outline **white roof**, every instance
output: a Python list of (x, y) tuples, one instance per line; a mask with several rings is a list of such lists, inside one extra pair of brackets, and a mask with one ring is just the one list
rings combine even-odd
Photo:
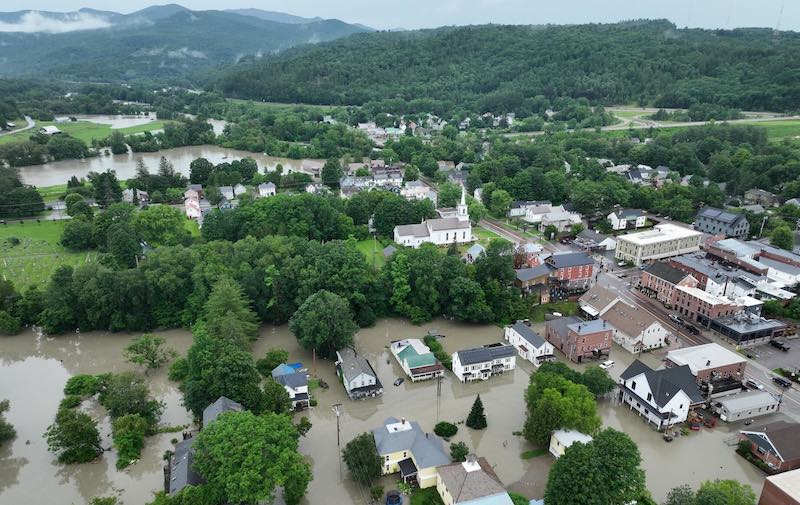
[(576, 442), (580, 442), (586, 444), (594, 439), (590, 436), (574, 430), (555, 430), (552, 436), (559, 441), (562, 446), (569, 447)]
[(737, 394), (720, 399), (719, 402), (730, 412), (735, 412), (763, 407), (779, 403), (779, 400), (771, 393), (767, 391), (760, 391), (756, 390)]
[(617, 240), (622, 240), (633, 243), (637, 245), (645, 245), (678, 239), (699, 236), (703, 233), (694, 230), (668, 223), (656, 225), (652, 230), (642, 232), (619, 236)]
[(724, 297), (719, 297), (695, 287), (680, 286), (676, 286), (676, 289), (687, 293), (692, 296), (697, 298), (711, 305), (726, 304), (736, 305), (736, 302)]
[(698, 372), (711, 368), (716, 368), (746, 362), (746, 358), (716, 343), (708, 343), (710, 344), (699, 345), (671, 351), (667, 353), (667, 359), (680, 366), (684, 365), (688, 365), (693, 375), (697, 375)]
[(794, 470), (767, 477), (766, 480), (770, 482), (785, 493), (791, 498), (796, 500), (800, 500), (800, 468)]

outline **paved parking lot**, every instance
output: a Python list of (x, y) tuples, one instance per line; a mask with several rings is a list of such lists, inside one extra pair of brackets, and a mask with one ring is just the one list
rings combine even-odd
[(770, 369), (781, 368), (792, 371), (797, 371), (800, 366), (800, 339), (795, 339), (791, 340), (784, 340), (785, 344), (790, 347), (790, 351), (784, 352), (768, 344), (762, 345), (746, 350), (752, 354), (755, 353), (757, 362)]

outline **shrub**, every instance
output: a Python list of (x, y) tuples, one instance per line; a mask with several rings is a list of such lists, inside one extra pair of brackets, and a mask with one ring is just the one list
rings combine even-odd
[(460, 462), (464, 461), (469, 453), (469, 449), (467, 445), (463, 442), (459, 442), (450, 444), (450, 450), (451, 458), (455, 461)]
[(60, 401), (59, 409), (65, 408), (68, 409), (76, 408), (82, 403), (82, 397), (78, 395), (68, 395)]
[(177, 359), (170, 365), (168, 375), (169, 380), (177, 382), (183, 382), (187, 376), (188, 372), (188, 363), (186, 359), (182, 357)]
[(18, 334), (21, 330), (21, 320), (17, 317), (13, 316), (6, 311), (0, 310), (0, 334), (11, 335)]
[(113, 443), (118, 452), (118, 458), (116, 464), (117, 469), (122, 469), (130, 465), (134, 460), (138, 459), (144, 446), (144, 438), (148, 431), (148, 423), (146, 419), (137, 414), (130, 414), (115, 419), (112, 424)]
[(316, 407), (318, 403), (316, 399), (314, 398), (313, 397), (310, 401), (310, 406), (312, 407)]
[(435, 425), (434, 433), (440, 437), (449, 438), (455, 435), (458, 431), (458, 427), (452, 423), (446, 422), (440, 422)]
[(380, 485), (375, 485), (370, 488), (370, 495), (373, 501), (378, 501), (383, 497), (384, 493), (384, 487)]
[(431, 335), (427, 335), (424, 339), (424, 343), (428, 346), (438, 361), (440, 361), (447, 369), (452, 370), (452, 359), (451, 355), (447, 354), (440, 342), (435, 337)]
[(64, 394), (68, 395), (91, 396), (99, 392), (100, 386), (100, 380), (96, 377), (91, 375), (83, 374), (71, 377), (68, 380), (64, 388)]

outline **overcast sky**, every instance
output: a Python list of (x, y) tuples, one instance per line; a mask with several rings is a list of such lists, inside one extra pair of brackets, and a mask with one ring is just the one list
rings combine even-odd
[[(784, 30), (800, 30), (800, 0), (388, 0), (185, 0), (177, 3), (196, 10), (251, 7), (284, 12), (309, 17), (337, 18), (378, 28), (414, 28), (487, 23), (520, 24), (609, 22), (638, 18), (668, 18), (680, 27), (730, 28), (755, 26), (775, 28), (780, 19), (780, 28)], [(125, 12), (136, 11), (149, 3), (138, 0), (5, 0), (0, 5), (0, 10), (7, 11), (29, 9), (69, 11), (84, 7)]]

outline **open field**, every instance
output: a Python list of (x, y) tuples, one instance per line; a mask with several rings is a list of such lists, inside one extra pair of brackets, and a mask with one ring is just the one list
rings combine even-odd
[(363, 240), (357, 242), (357, 247), (364, 255), (367, 259), (367, 262), (379, 269), (385, 265), (386, 261), (382, 253), (385, 246), (371, 238)]
[[(96, 252), (69, 252), (57, 243), (67, 221), (43, 221), (39, 223), (29, 221), (24, 224), (10, 223), (0, 226), (0, 264), (3, 278), (13, 281), (18, 290), (33, 285), (44, 286), (58, 266), (67, 264), (75, 266), (96, 260)], [(21, 241), (15, 245), (10, 241), (14, 237)]]
[(109, 125), (90, 122), (88, 121), (80, 121), (56, 124), (52, 122), (38, 122), (34, 129), (0, 137), (0, 144), (10, 142), (27, 140), (29, 136), (36, 132), (40, 128), (45, 126), (54, 125), (64, 132), (84, 142), (88, 145), (91, 145), (93, 139), (101, 140), (111, 135), (112, 131), (118, 131), (123, 134), (127, 135), (163, 129), (167, 122), (156, 120), (142, 125), (124, 128), (114, 129)]
[(301, 103), (293, 104), (273, 102), (263, 102), (251, 100), (235, 99), (227, 99), (228, 102), (236, 104), (249, 105), (254, 107), (254, 108), (266, 110), (292, 110), (298, 107), (314, 109), (321, 111), (326, 111), (341, 108), (343, 106), (327, 105), (305, 104)]
[(793, 119), (791, 120), (782, 120), (750, 122), (740, 122), (737, 124), (750, 124), (756, 126), (766, 128), (769, 140), (780, 140), (787, 137), (792, 138), (800, 136), (800, 120)]

